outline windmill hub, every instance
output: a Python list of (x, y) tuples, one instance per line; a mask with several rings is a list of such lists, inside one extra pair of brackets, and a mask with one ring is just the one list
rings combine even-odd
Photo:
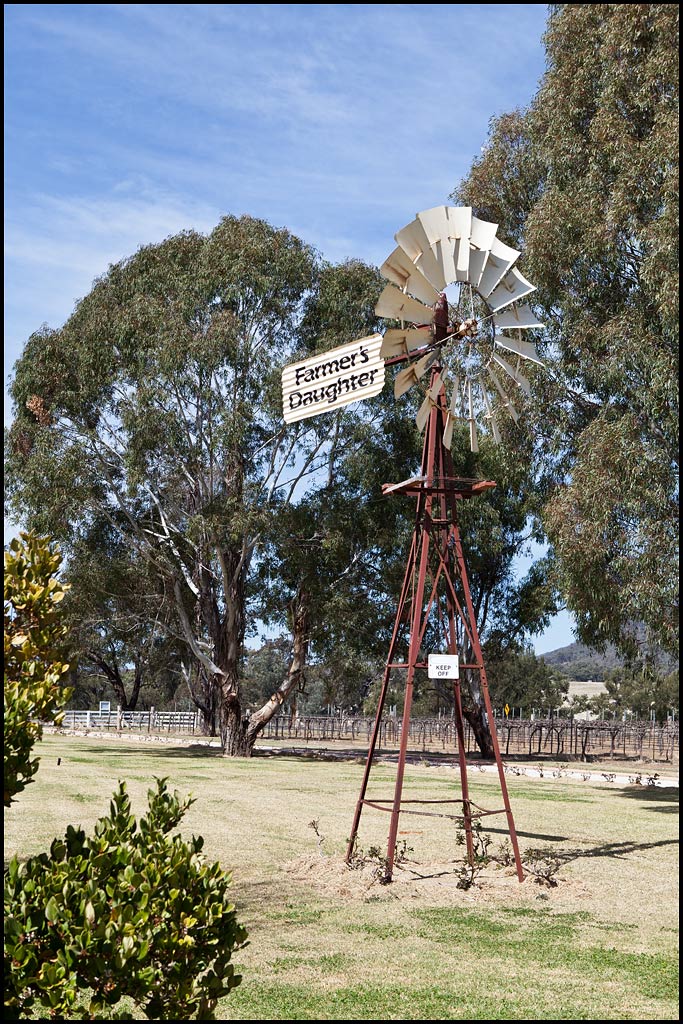
[(478, 323), (475, 318), (471, 318), (461, 322), (456, 320), (453, 325), (454, 332), (456, 337), (463, 338), (467, 337), (472, 338), (477, 337), (478, 331)]

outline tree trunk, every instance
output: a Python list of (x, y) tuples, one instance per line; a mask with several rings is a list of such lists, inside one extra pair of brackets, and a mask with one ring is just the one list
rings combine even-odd
[(301, 586), (290, 606), (290, 614), (292, 634), (292, 660), (286, 677), (281, 685), (264, 706), (247, 718), (242, 720), (240, 738), (241, 746), (237, 756), (251, 756), (256, 739), (268, 723), (278, 711), (290, 693), (300, 686), (305, 669), (308, 649), (308, 622), (310, 606), (310, 596)]
[[(471, 699), (471, 705), (463, 708), (463, 715), (471, 726), (475, 740), (484, 759), (496, 759), (489, 725), (486, 716), (484, 699), (478, 670), (466, 669), (464, 673), (464, 680), (469, 688)], [(463, 652), (468, 661), (474, 659), (474, 653), (470, 647)]]
[(463, 714), (472, 728), (475, 740), (480, 749), (483, 758), (488, 759), (495, 759), (495, 752), (493, 746), (492, 739), (485, 713), (483, 708), (476, 706), (473, 708), (463, 708)]
[(203, 736), (216, 736), (218, 731), (217, 726), (217, 696), (220, 691), (219, 685), (216, 679), (209, 677), (203, 667), (197, 665), (191, 666), (189, 671), (181, 664), (182, 674), (187, 683), (190, 697), (193, 703), (200, 712), (200, 729)]
[(249, 719), (242, 715), (241, 703), (236, 693), (228, 694), (224, 693), (220, 710), (220, 733), (222, 752), (224, 756), (237, 757), (251, 757), (253, 743), (249, 743), (247, 739), (247, 727)]
[(122, 711), (133, 711), (136, 705), (142, 680), (142, 672), (141, 667), (136, 661), (135, 678), (131, 698), (128, 698), (123, 681), (116, 663), (109, 664), (98, 652), (87, 652), (85, 657), (99, 668), (108, 679), (115, 693)]

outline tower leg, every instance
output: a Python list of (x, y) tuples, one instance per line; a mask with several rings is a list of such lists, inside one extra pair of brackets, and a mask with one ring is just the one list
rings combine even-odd
[(403, 618), (414, 574), (417, 548), (417, 533), (414, 532), (412, 544), (399, 602), (379, 699), (359, 795), (357, 802), (346, 854), (346, 863), (350, 862), (355, 846), (362, 809), (366, 793), (376, 745), (379, 735), (388, 686), (401, 622)]
[(465, 739), (463, 723), (461, 694), (459, 681), (456, 679), (454, 687), (456, 734), (457, 732), (458, 755), (463, 803), (463, 815), (468, 861), (470, 865), (474, 865), (474, 848), (472, 832), (472, 821), (465, 748)]
[(482, 693), (498, 774), (518, 878), (521, 883), (524, 878), (516, 831), (509, 798), (499, 746), (484, 664), (465, 564), (459, 532), (455, 520), (452, 529), (455, 540), (455, 553), (470, 627), (469, 632), (475, 662), (479, 672)]

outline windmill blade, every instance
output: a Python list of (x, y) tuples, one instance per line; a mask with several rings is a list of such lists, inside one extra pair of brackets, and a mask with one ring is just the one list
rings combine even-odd
[(448, 207), (448, 215), (452, 231), (457, 240), (455, 259), (456, 281), (469, 281), (470, 241), (472, 226), (472, 207)]
[(385, 359), (394, 356), (406, 354), (432, 342), (431, 330), (425, 328), (403, 329), (388, 329), (384, 334), (380, 354)]
[(497, 328), (506, 329), (524, 329), (543, 328), (545, 325), (538, 321), (528, 305), (514, 306), (507, 308), (502, 312), (496, 314), (493, 318), (494, 323)]
[(380, 350), (380, 355), (383, 359), (387, 359), (407, 354), (408, 351), (403, 332), (397, 331), (397, 337), (390, 338), (386, 336), (390, 333), (388, 331), (384, 336)]
[(444, 286), (455, 280), (455, 264), (454, 260), (456, 241), (449, 219), (447, 206), (438, 206), (422, 212), (417, 215), (443, 274)]
[(380, 274), (399, 287), (402, 291), (407, 292), (415, 298), (427, 305), (433, 305), (439, 297), (439, 293), (410, 260), (402, 248), (397, 247), (390, 255), (380, 268)]
[(449, 414), (457, 418), (457, 404), (459, 399), (460, 389), (460, 379), (457, 375), (454, 380), (454, 386), (452, 394), (451, 401), (449, 408)]
[(503, 406), (510, 414), (515, 423), (517, 423), (519, 419), (519, 414), (503, 387), (497, 375), (491, 366), (489, 364), (488, 372), (502, 400)]
[(470, 447), (472, 452), (479, 452), (478, 444), (472, 391), (472, 381), (468, 379), (468, 402), (470, 438)]
[(396, 398), (407, 392), (424, 374), (437, 356), (437, 352), (431, 352), (418, 361), (401, 370), (396, 376), (394, 389)]
[(519, 370), (511, 365), (494, 351), (493, 356), (494, 361), (514, 380), (525, 394), (529, 397), (531, 396), (531, 388), (528, 380)]
[(436, 289), (442, 290), (445, 286), (445, 280), (442, 269), (432, 249), (421, 221), (417, 218), (396, 233), (395, 239), (411, 261)]
[(461, 417), (458, 412), (458, 406), (461, 396), (461, 388), (459, 375), (454, 378), (454, 384), (451, 396), (451, 400), (447, 412), (444, 432), (443, 437), (444, 445), (449, 449), (451, 445), (454, 427), (456, 420)]
[(418, 411), (416, 418), (416, 424), (421, 434), (424, 430), (426, 425), (432, 408), (432, 404), (430, 401), (429, 396), (426, 396)]
[(433, 311), (410, 296), (403, 294), (394, 284), (388, 284), (384, 289), (379, 298), (374, 311), (378, 316), (389, 319), (396, 319), (412, 323), (431, 324), (433, 316)]
[(477, 289), (483, 298), (487, 298), (511, 269), (521, 253), (517, 250), (504, 244), (496, 236), (490, 249), (488, 258)]
[(498, 227), (498, 224), (481, 220), (472, 215), (471, 223), (470, 242), (476, 249), (489, 251), (493, 245)]
[(446, 205), (442, 205), (428, 209), (417, 214), (417, 219), (421, 224), (430, 246), (434, 246), (437, 242), (448, 238), (451, 233), (448, 213)]
[(443, 385), (442, 378), (437, 374), (416, 416), (416, 423), (421, 433), (424, 429), (432, 409), (437, 405), (438, 395)]
[(505, 336), (496, 336), (494, 340), (495, 344), (504, 349), (512, 352), (541, 366), (546, 366), (540, 358), (534, 344), (519, 339), (515, 339)]
[(479, 289), (480, 280), (489, 257), (489, 251), (485, 250), (471, 249), (469, 259), (469, 282), (473, 288)]
[(437, 373), (429, 389), (428, 396), (433, 405), (437, 405), (439, 394), (444, 385), (443, 377)]
[(482, 384), (482, 390), (486, 411), (486, 417), (490, 422), (495, 445), (501, 443), (501, 437), (499, 428), (497, 422), (496, 413), (492, 405), (486, 388)]
[(451, 447), (455, 420), (456, 419), (449, 414), (447, 414), (445, 426), (443, 434), (443, 444), (448, 450)]
[(469, 272), (469, 282), (473, 287), (478, 288), (489, 257), (490, 252), (495, 240), (498, 225), (490, 222), (483, 221), (473, 215), (470, 239)]
[(536, 290), (535, 286), (531, 285), (516, 268), (512, 268), (492, 293), (488, 295), (487, 302), (494, 314), (504, 307)]

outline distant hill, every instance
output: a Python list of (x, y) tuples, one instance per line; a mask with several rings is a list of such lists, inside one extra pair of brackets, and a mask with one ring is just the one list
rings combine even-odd
[[(570, 679), (600, 681), (604, 680), (606, 673), (624, 665), (624, 658), (620, 656), (612, 645), (608, 645), (604, 655), (580, 643), (574, 643), (538, 656), (549, 665), (554, 666)], [(673, 671), (678, 668), (678, 662), (666, 655), (662, 655), (661, 669), (666, 672)]]

